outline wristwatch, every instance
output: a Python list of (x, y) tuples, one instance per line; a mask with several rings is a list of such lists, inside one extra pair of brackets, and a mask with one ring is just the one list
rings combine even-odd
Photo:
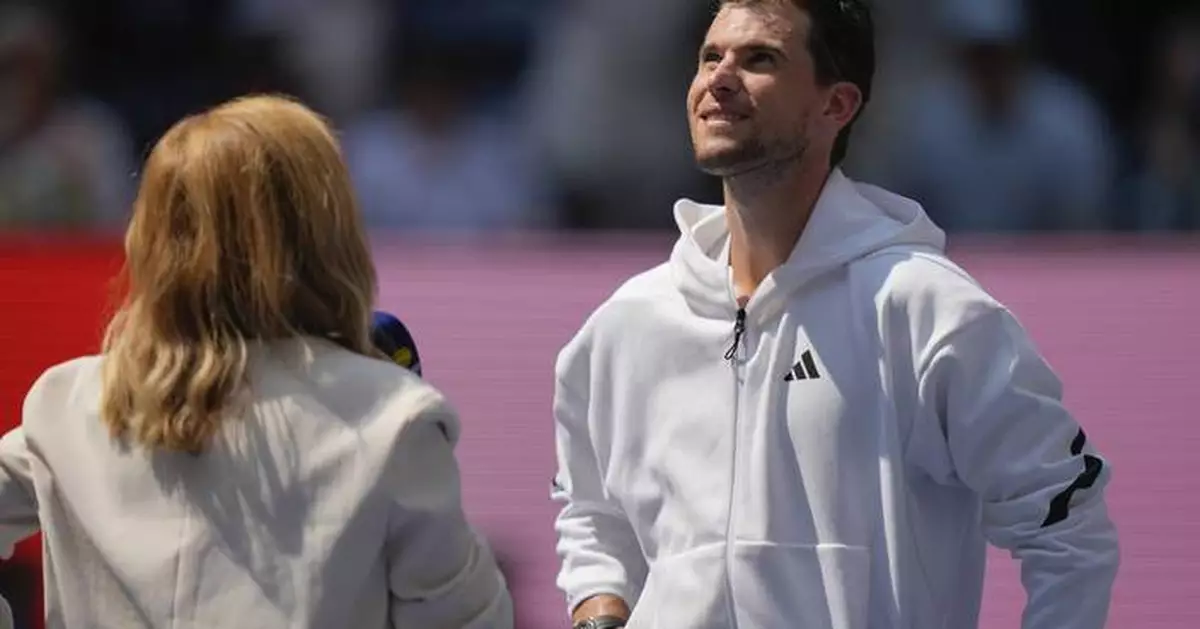
[(622, 618), (614, 616), (597, 616), (582, 620), (574, 625), (572, 629), (624, 629), (626, 626), (626, 620)]

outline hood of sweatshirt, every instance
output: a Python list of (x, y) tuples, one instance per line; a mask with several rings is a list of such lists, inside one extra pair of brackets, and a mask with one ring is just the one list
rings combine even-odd
[[(934, 224), (917, 202), (872, 185), (852, 181), (835, 168), (828, 178), (802, 234), (787, 260), (767, 276), (751, 299), (748, 310), (761, 303), (768, 303), (791, 294), (812, 280), (861, 258), (891, 248), (912, 248), (942, 251), (945, 245), (945, 233)], [(676, 285), (694, 310), (703, 316), (728, 319), (738, 310), (727, 256), (729, 235), (724, 206), (703, 204), (685, 199), (676, 202), (674, 215), (681, 234), (672, 251), (669, 262)]]

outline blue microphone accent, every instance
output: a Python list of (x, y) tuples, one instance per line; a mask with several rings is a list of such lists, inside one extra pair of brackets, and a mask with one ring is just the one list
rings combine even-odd
[(381, 311), (373, 312), (372, 331), (372, 338), (374, 345), (392, 359), (396, 364), (409, 370), (418, 375), (422, 375), (420, 358), (414, 339), (405, 325), (394, 315)]

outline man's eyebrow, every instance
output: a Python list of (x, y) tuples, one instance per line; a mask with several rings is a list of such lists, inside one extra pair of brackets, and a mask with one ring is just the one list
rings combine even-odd
[[(783, 46), (777, 44), (765, 42), (753, 42), (751, 43), (728, 47), (736, 51), (755, 53), (771, 53), (787, 59), (788, 56)], [(722, 47), (710, 42), (702, 45), (698, 53), (702, 56), (716, 51)]]
[(763, 52), (772, 53), (780, 56), (786, 58), (787, 54), (783, 47), (777, 44), (762, 42), (756, 42), (742, 47), (745, 51), (758, 53)]

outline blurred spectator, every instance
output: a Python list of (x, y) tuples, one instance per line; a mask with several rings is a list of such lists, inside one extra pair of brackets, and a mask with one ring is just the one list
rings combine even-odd
[(686, 121), (686, 91), (697, 64), (698, 50), (714, 4), (687, 0), (576, 0), (564, 4), (545, 32), (534, 61), (531, 104), (539, 147), (553, 171), (560, 203), (566, 205), (571, 226), (586, 228), (672, 228), (672, 203), (681, 196), (708, 196), (717, 201), (720, 188), (695, 168)]
[(236, 33), (253, 41), (267, 41), (276, 44), (280, 69), (296, 83), (297, 90), (307, 103), (334, 119), (345, 119), (360, 113), (377, 102), (379, 95), (378, 82), (383, 78), (386, 44), (389, 35), (391, 4), (388, 0), (233, 0), (231, 22)]
[(275, 66), (271, 49), (263, 45), (247, 50), (229, 34), (229, 0), (40, 0), (46, 3), (55, 2), (62, 7), (58, 15), (69, 24), (74, 55), (70, 65), (73, 82), (82, 90), (101, 99), (123, 117), (138, 153), (146, 150), (178, 119), (248, 91), (282, 87), (259, 78), (274, 74)]
[(487, 106), (498, 101), (507, 101), (519, 95), (521, 80), (527, 69), (531, 49), (538, 31), (544, 27), (552, 7), (562, 4), (562, 0), (420, 0), (403, 0), (399, 5), (399, 38), (412, 37), (425, 40), (432, 36), (445, 45), (474, 49), (472, 68), (475, 98), (480, 105)]
[(872, 4), (872, 15), (876, 28), (876, 69), (870, 102), (855, 124), (852, 141), (843, 167), (852, 177), (869, 182), (876, 182), (887, 175), (888, 165), (911, 158), (905, 147), (898, 145), (910, 123), (905, 114), (911, 109), (914, 96), (923, 93), (928, 80), (942, 70), (945, 62), (945, 51), (938, 41), (938, 26), (934, 18), (938, 0), (889, 0)]
[(64, 42), (59, 27), (51, 15), (33, 6), (12, 4), (0, 6), (0, 228), (34, 228), (57, 227), (103, 228), (123, 224), (131, 194), (134, 171), (130, 141), (118, 119), (101, 104), (63, 90), (60, 57)]
[(399, 103), (365, 115), (349, 123), (343, 141), (365, 218), (371, 227), (427, 231), (468, 231), (543, 227), (550, 223), (550, 214), (524, 131), (510, 109), (504, 106), (482, 107), (479, 93), (487, 81), (489, 47), (485, 41), (463, 43), (441, 31), (408, 28), (399, 40), (395, 96)]
[(1121, 228), (1143, 230), (1200, 229), (1200, 12), (1194, 12), (1181, 19), (1170, 21), (1153, 72), (1156, 79), (1149, 96), (1139, 135), (1140, 153), (1136, 173), (1126, 185), (1123, 196), (1125, 203), (1115, 218)]
[(1108, 127), (1100, 110), (1086, 93), (1062, 76), (1056, 75), (1030, 58), (1025, 48), (1025, 16), (1019, 0), (944, 0), (939, 15), (953, 53), (949, 71), (922, 89), (906, 118), (907, 124), (883, 183), (918, 198), (941, 225), (951, 231), (983, 231), (1103, 228), (1112, 187), (1114, 164)]
[(1138, 28), (1127, 21), (1105, 22), (1114, 18), (1113, 5), (1123, 4), (1125, 0), (1022, 0), (1028, 15), (1028, 45), (1041, 63), (1076, 80), (1096, 98), (1102, 101), (1111, 118), (1116, 117), (1118, 107), (1115, 102), (1126, 88), (1120, 83), (1123, 60), (1136, 57)]

